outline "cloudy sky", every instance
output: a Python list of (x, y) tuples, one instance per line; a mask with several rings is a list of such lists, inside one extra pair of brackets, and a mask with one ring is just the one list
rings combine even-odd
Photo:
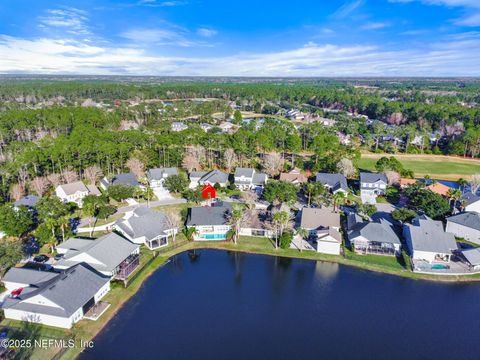
[(294, 1), (254, 0), (229, 1), (223, 0), (76, 0), (68, 1), (54, 0), (0, 1), (0, 73), (85, 74), (239, 76), (480, 76), (480, 0), (298, 0)]

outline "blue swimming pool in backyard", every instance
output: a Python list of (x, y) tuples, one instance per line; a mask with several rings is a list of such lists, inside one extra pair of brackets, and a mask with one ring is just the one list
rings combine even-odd
[(222, 234), (206, 234), (202, 235), (202, 238), (206, 240), (224, 240), (226, 239), (226, 235)]
[(94, 347), (81, 354), (79, 359), (127, 359), (244, 360), (323, 359), (362, 360), (479, 359), (480, 349), (480, 305), (480, 284), (470, 283), (451, 284), (414, 280), (370, 272), (331, 263), (211, 250), (198, 251), (180, 254), (154, 273), (94, 340)]

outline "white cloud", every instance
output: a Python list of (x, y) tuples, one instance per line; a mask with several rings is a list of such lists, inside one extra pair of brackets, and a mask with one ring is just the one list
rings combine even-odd
[(385, 28), (390, 26), (390, 23), (386, 22), (368, 22), (368, 23), (362, 26), (361, 28), (365, 30), (375, 30)]
[(128, 30), (120, 34), (120, 36), (131, 41), (136, 45), (147, 44), (164, 45), (168, 45), (184, 47), (199, 46), (212, 46), (211, 44), (201, 41), (195, 41), (189, 38), (189, 32), (181, 27), (175, 26), (167, 26), (164, 28), (141, 28)]
[(216, 30), (209, 28), (200, 28), (197, 30), (197, 34), (203, 37), (211, 37), (215, 36), (218, 32)]
[(152, 7), (170, 7), (186, 5), (188, 3), (185, 1), (167, 1), (147, 0), (141, 0), (136, 4), (138, 5)]
[(45, 16), (39, 16), (39, 26), (44, 29), (57, 28), (61, 28), (61, 29), (71, 33), (76, 33), (84, 35), (89, 34), (90, 32), (86, 24), (88, 20), (88, 12), (75, 8), (69, 7), (63, 8), (46, 10)]
[(96, 46), (79, 40), (25, 39), (6, 36), (0, 36), (0, 73), (92, 74), (162, 75), (245, 76), (480, 76), (478, 61), (480, 54), (480, 34), (472, 32), (465, 35), (445, 38), (443, 42), (425, 46), (421, 49), (395, 50), (387, 50), (369, 45), (340, 46), (336, 45), (310, 43), (302, 47), (285, 51), (266, 53), (236, 54), (229, 56), (207, 57), (170, 56), (161, 54), (153, 55), (141, 48)]
[(334, 18), (338, 19), (342, 19), (348, 16), (352, 13), (358, 8), (363, 5), (364, 1), (362, 0), (356, 0), (352, 1), (348, 1), (346, 2), (333, 13), (331, 17)]

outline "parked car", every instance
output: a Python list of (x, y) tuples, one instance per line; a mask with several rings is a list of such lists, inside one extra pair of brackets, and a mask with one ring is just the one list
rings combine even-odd
[(47, 255), (41, 254), (36, 256), (33, 259), (34, 262), (40, 263), (44, 263), (48, 261), (49, 259), (49, 257)]
[(53, 259), (57, 261), (62, 259), (64, 255), (65, 254), (57, 254), (53, 257), (55, 258)]

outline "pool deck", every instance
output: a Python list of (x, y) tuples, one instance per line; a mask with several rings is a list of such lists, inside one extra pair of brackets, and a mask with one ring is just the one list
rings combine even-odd
[(476, 270), (471, 269), (465, 262), (457, 260), (453, 260), (449, 262), (437, 262), (442, 265), (447, 265), (450, 267), (447, 269), (419, 269), (419, 267), (425, 267), (433, 265), (425, 261), (419, 260), (412, 260), (412, 267), (415, 273), (434, 275), (471, 275), (480, 273), (480, 269)]

